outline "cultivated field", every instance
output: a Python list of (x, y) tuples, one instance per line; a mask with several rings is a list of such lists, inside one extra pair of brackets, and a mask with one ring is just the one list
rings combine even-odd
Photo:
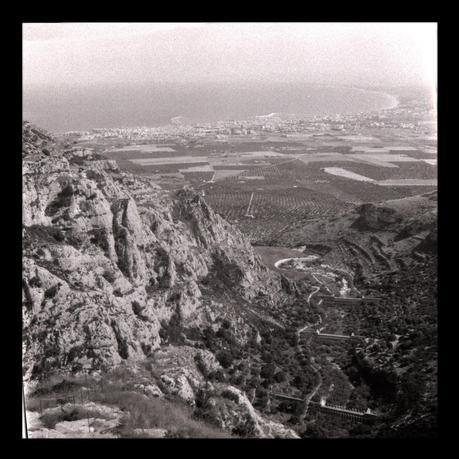
[(197, 140), (179, 138), (175, 141), (153, 142), (130, 142), (125, 139), (104, 139), (84, 144), (117, 161), (121, 169), (150, 177), (163, 188), (173, 191), (187, 184), (199, 191), (216, 212), (235, 224), (255, 243), (268, 245), (280, 239), (283, 234), (314, 220), (329, 218), (364, 202), (379, 202), (411, 196), (435, 190), (437, 177), (436, 152), (436, 139), (426, 139), (418, 134), (412, 135), (396, 127), (388, 127), (381, 131), (373, 128), (341, 131), (335, 129), (325, 131), (319, 126), (312, 126), (310, 132), (279, 135), (275, 133), (263, 135), (231, 135), (218, 140), (211, 135)]
[(370, 178), (361, 175), (342, 168), (336, 167), (328, 167), (323, 169), (327, 174), (331, 174), (337, 176), (348, 178), (354, 180), (366, 182), (374, 182), (374, 180)]

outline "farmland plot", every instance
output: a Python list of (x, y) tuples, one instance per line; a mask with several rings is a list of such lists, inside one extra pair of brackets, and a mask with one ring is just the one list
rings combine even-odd
[(214, 171), (193, 171), (181, 170), (181, 172), (186, 180), (189, 180), (190, 182), (197, 183), (202, 183), (208, 181), (210, 181), (214, 175)]
[(208, 156), (198, 156), (184, 155), (182, 156), (171, 157), (153, 158), (139, 158), (131, 159), (131, 161), (137, 164), (144, 165), (157, 165), (180, 164), (184, 164), (203, 163), (208, 164)]
[(437, 169), (434, 164), (429, 164), (424, 161), (417, 162), (409, 162), (397, 163), (395, 168), (385, 168), (359, 163), (354, 163), (346, 164), (346, 169), (373, 179), (379, 181), (393, 179), (433, 179), (437, 177)]
[(361, 175), (345, 169), (337, 167), (328, 167), (323, 170), (328, 173), (334, 175), (347, 178), (358, 181), (369, 182), (374, 182), (374, 180), (370, 178)]
[[(237, 221), (240, 229), (254, 242), (274, 240), (284, 231), (309, 220), (331, 216), (352, 206), (336, 199), (326, 194), (317, 192), (303, 187), (299, 188), (280, 188), (268, 189), (221, 186), (215, 187), (207, 187), (205, 199), (219, 214), (230, 221)], [(249, 214), (254, 217), (247, 217), (247, 209), (252, 196)]]
[(171, 144), (137, 144), (135, 145), (130, 145), (119, 148), (115, 148), (111, 151), (120, 151), (151, 152), (172, 152), (175, 150), (171, 146)]
[(236, 177), (240, 175), (245, 170), (240, 168), (238, 169), (219, 169), (215, 171), (215, 173), (214, 180), (217, 181), (226, 179), (232, 177)]

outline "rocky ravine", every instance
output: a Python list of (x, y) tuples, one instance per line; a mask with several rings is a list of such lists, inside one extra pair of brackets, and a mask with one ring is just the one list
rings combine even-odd
[[(256, 298), (265, 298), (266, 305), (288, 301), (289, 293), (283, 290), (281, 278), (264, 267), (240, 232), (212, 211), (201, 197), (189, 190), (182, 190), (172, 197), (149, 181), (119, 171), (115, 162), (95, 160), (75, 161), (75, 152), (57, 153), (51, 138), (26, 122), (24, 126), (23, 169), (23, 367), (25, 380), (31, 382), (44, 378), (57, 370), (65, 374), (105, 372), (122, 363), (135, 364), (155, 355), (162, 346), (171, 321), (181, 329), (215, 326), (225, 319), (230, 319), (242, 344), (257, 334), (256, 328), (229, 305), (220, 302), (211, 294), (226, 291), (242, 305)], [(278, 424), (262, 420), (243, 393), (230, 386), (226, 388), (210, 387), (210, 393), (228, 392), (232, 400), (254, 422), (250, 435), (295, 437), (296, 433)], [(171, 390), (190, 403), (205, 378), (189, 378), (185, 366), (181, 370), (163, 368), (163, 391)], [(218, 418), (223, 428), (230, 428), (238, 416), (227, 409)]]

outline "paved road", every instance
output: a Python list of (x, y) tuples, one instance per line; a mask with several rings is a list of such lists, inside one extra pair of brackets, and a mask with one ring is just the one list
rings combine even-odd
[(316, 290), (315, 290), (308, 296), (307, 301), (308, 305), (310, 305), (310, 301), (313, 295), (317, 293), (319, 291), (321, 287), (319, 286), (315, 286)]
[(331, 290), (321, 281), (318, 279), (317, 278), (315, 274), (320, 274), (318, 273), (311, 273), (312, 277), (322, 286), (330, 293), (328, 294), (332, 294)]

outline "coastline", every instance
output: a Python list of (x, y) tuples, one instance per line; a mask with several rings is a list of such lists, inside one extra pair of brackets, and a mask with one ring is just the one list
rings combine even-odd
[(378, 91), (374, 91), (372, 92), (376, 92), (380, 94), (383, 94), (391, 98), (392, 100), (392, 102), (390, 106), (382, 108), (382, 109), (376, 111), (378, 111), (391, 110), (396, 108), (400, 105), (400, 101), (399, 96), (386, 92)]
[[(113, 123), (112, 127), (104, 123), (98, 127), (95, 123), (92, 127), (67, 129), (53, 129), (47, 128), (47, 130), (58, 135), (71, 131), (89, 131), (93, 129), (133, 129), (142, 127), (157, 128), (165, 128), (173, 126), (188, 127), (193, 127), (199, 124), (210, 125), (229, 122), (239, 122), (260, 120), (272, 121), (280, 119), (285, 121), (299, 119), (305, 120), (338, 116), (343, 118), (390, 110), (397, 108), (400, 102), (396, 95), (381, 90), (343, 85), (321, 84), (307, 85), (325, 91), (326, 94), (328, 88), (332, 93), (337, 90), (349, 90), (348, 97), (349, 104), (345, 107), (341, 106), (336, 108), (328, 107), (328, 111), (321, 109), (319, 96), (319, 107), (304, 105), (304, 109), (297, 106), (295, 111), (278, 110), (231, 117), (226, 116), (204, 119), (192, 119), (195, 117), (184, 115), (179, 112), (161, 121), (139, 124), (135, 122), (123, 124)], [(26, 110), (22, 117), (34, 123), (35, 121), (30, 110)], [(372, 107), (353, 108), (352, 101), (357, 101), (356, 105), (374, 105)], [(311, 104), (317, 103), (317, 99), (312, 95)], [(363, 100), (363, 104), (359, 102), (359, 98)], [(376, 97), (381, 100), (372, 100)]]

